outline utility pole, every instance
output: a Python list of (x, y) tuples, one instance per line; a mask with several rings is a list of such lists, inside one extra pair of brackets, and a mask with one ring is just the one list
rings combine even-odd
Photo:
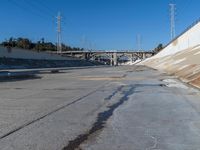
[(57, 21), (57, 52), (62, 52), (62, 48), (61, 37), (61, 18), (62, 20), (61, 14), (62, 13), (58, 12)]
[(173, 4), (169, 4), (170, 8), (170, 27), (171, 25), (170, 29), (171, 31), (170, 30), (171, 39), (172, 41), (175, 37), (175, 6), (177, 5)]

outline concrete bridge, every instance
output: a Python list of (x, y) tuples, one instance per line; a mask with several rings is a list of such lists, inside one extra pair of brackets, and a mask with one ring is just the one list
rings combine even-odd
[(68, 56), (75, 57), (87, 60), (93, 60), (102, 61), (102, 57), (107, 58), (110, 60), (109, 64), (113, 65), (117, 65), (119, 61), (122, 57), (126, 57), (133, 61), (133, 62), (139, 59), (143, 59), (148, 58), (154, 55), (154, 52), (152, 51), (129, 51), (123, 50), (119, 51), (114, 50), (110, 51), (72, 51), (56, 52), (57, 53), (63, 56)]

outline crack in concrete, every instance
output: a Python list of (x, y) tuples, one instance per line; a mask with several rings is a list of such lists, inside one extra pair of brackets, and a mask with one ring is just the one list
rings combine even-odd
[[(62, 149), (65, 150), (71, 150), (80, 149), (80, 145), (89, 139), (89, 137), (98, 131), (104, 128), (105, 125), (107, 121), (113, 114), (116, 109), (126, 101), (128, 101), (130, 94), (131, 96), (134, 92), (136, 87), (135, 86), (131, 86), (128, 91), (122, 91), (123, 97), (121, 97), (119, 101), (116, 103), (110, 106), (107, 106), (108, 110), (99, 113), (96, 121), (93, 125), (91, 129), (89, 131), (78, 136), (73, 140), (69, 141), (68, 145)], [(118, 92), (120, 92), (119, 90)]]
[(153, 146), (152, 146), (148, 148), (146, 148), (146, 150), (160, 150), (158, 149), (157, 149), (158, 141), (159, 140), (155, 137), (154, 136), (150, 136), (154, 141), (154, 142)]
[(77, 99), (70, 103), (68, 103), (52, 111), (47, 113), (42, 116), (39, 117), (24, 124), (12, 130), (1, 136), (0, 135), (0, 140), (2, 140), (2, 139), (7, 137), (12, 134), (30, 125), (43, 119), (63, 109), (67, 108), (67, 107), (76, 103), (80, 101), (85, 100), (83, 99), (93, 94), (99, 90), (107, 84), (107, 82), (102, 86), (101, 86), (89, 93), (84, 96), (81, 97)]
[[(128, 91), (122, 91), (123, 97), (121, 97), (119, 101), (117, 103), (110, 105), (112, 106), (107, 106), (108, 110), (107, 110), (103, 112), (99, 113), (96, 121), (92, 126), (92, 128), (87, 132), (79, 135), (73, 140), (69, 141), (68, 145), (63, 148), (62, 150), (74, 150), (78, 149), (81, 150), (80, 145), (89, 139), (89, 137), (98, 131), (104, 128), (107, 121), (113, 114), (114, 111), (121, 105), (126, 101), (128, 101), (130, 95), (131, 95), (137, 91), (134, 90), (138, 87), (151, 86), (149, 87), (158, 86), (162, 86), (160, 87), (166, 86), (163, 84), (133, 84), (135, 85), (130, 85), (126, 87), (130, 87)], [(119, 92), (122, 92), (120, 91), (115, 91), (107, 98), (111, 98), (110, 99)], [(153, 147), (152, 146), (150, 150), (156, 146), (157, 146), (157, 141), (155, 141), (156, 145), (155, 143)], [(122, 90), (125, 86), (121, 87), (119, 87), (118, 90)]]

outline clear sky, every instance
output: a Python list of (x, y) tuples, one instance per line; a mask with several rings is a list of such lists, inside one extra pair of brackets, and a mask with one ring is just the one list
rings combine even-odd
[(170, 40), (170, 26), (169, 3), (176, 3), (176, 34), (180, 33), (200, 17), (200, 0), (122, 0), (1, 0), (0, 7), (0, 41), (7, 39), (10, 37), (27, 37), (34, 41), (38, 41), (43, 37), (47, 40), (56, 43), (56, 16), (59, 10), (61, 13), (63, 18), (62, 27), (62, 35), (63, 43), (74, 46), (97, 49), (118, 49), (116, 50), (125, 49), (137, 49), (136, 39), (137, 35), (141, 35), (141, 48), (147, 50), (152, 49), (160, 43), (167, 44)]

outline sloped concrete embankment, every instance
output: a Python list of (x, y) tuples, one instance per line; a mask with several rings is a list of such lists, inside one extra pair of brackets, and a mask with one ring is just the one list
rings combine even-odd
[(66, 67), (80, 67), (89, 66), (102, 65), (101, 63), (88, 61), (84, 60), (77, 59), (75, 60), (47, 60), (29, 59), (25, 59), (7, 58), (0, 58), (0, 70), (9, 69), (25, 69), (42, 68), (49, 68)]
[(38, 68), (45, 68), (68, 67), (74, 67), (87, 66), (102, 65), (101, 63), (83, 60), (77, 58), (67, 57), (63, 57), (55, 54), (51, 54), (43, 52), (39, 52), (28, 50), (14, 48), (10, 49), (0, 46), (0, 70), (3, 69), (19, 69)]
[(142, 62), (140, 65), (145, 65), (150, 67), (156, 69), (169, 73), (178, 77), (183, 81), (196, 87), (200, 88), (200, 23), (199, 20), (196, 24), (187, 30), (177, 38), (174, 40), (169, 44), (159, 53), (153, 57)]

